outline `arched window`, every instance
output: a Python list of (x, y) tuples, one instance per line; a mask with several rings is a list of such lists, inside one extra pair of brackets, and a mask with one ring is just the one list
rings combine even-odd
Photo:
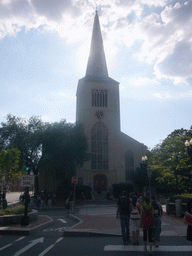
[(130, 151), (128, 151), (125, 156), (125, 166), (126, 178), (127, 182), (129, 180), (131, 180), (132, 175), (131, 175), (134, 171), (134, 160), (133, 153)]
[(108, 168), (108, 132), (106, 127), (102, 122), (98, 122), (93, 126), (91, 136), (91, 153), (92, 157), (91, 162), (91, 169), (100, 169), (107, 170)]

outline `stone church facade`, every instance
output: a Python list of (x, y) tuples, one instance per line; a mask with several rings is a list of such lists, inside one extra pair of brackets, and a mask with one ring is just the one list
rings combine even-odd
[(76, 175), (79, 179), (79, 182), (85, 185), (90, 185), (95, 190), (99, 189), (103, 191), (108, 191), (112, 184), (123, 182), (131, 182), (131, 174), (139, 165), (141, 161), (141, 157), (146, 154), (146, 146), (142, 144), (120, 131), (120, 106), (119, 83), (108, 76), (108, 72), (106, 62), (103, 44), (98, 15), (96, 10), (92, 35), (91, 48), (85, 77), (79, 80), (76, 95), (77, 99), (76, 106), (76, 122), (83, 125), (85, 134), (87, 135), (90, 156), (90, 160), (84, 163), (83, 167), (76, 169)]

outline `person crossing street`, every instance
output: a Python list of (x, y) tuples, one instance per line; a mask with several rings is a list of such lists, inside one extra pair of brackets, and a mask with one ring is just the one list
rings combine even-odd
[(155, 245), (155, 247), (159, 247), (158, 241), (159, 242), (160, 242), (161, 226), (161, 217), (163, 214), (163, 210), (161, 204), (158, 202), (157, 201), (156, 196), (152, 196), (152, 201), (151, 203), (153, 207), (154, 211), (154, 223), (153, 234), (153, 238)]
[(127, 195), (127, 193), (128, 192), (124, 191), (122, 192), (122, 196), (120, 196), (117, 205), (117, 210), (116, 217), (117, 219), (120, 214), (121, 231), (122, 235), (123, 243), (125, 245), (130, 243), (130, 232), (129, 228), (130, 216), (130, 200)]

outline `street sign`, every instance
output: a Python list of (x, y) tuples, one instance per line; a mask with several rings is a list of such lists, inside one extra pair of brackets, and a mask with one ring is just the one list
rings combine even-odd
[(72, 177), (72, 182), (73, 184), (77, 184), (78, 182), (78, 177)]
[(30, 187), (34, 185), (34, 175), (21, 175), (21, 186), (24, 187)]

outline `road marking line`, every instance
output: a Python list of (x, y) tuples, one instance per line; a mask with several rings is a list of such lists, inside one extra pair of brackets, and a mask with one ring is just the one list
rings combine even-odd
[[(159, 246), (158, 248), (154, 247), (153, 247), (152, 251), (163, 252), (187, 252), (192, 251), (192, 246)], [(134, 246), (126, 245), (128, 246), (120, 245), (108, 245), (104, 247), (104, 251), (144, 251), (143, 246)]]
[(55, 229), (49, 228), (42, 230), (45, 232), (53, 232), (60, 231), (58, 232), (63, 232), (69, 227), (60, 227)]
[(30, 244), (26, 246), (14, 254), (14, 256), (19, 256), (20, 255), (35, 245), (40, 242), (43, 243), (44, 239), (44, 237), (43, 237), (30, 241)]
[(63, 237), (59, 237), (61, 238), (57, 239), (55, 243), (51, 245), (38, 255), (39, 256), (43, 256), (50, 250), (54, 247), (56, 243), (61, 242), (59, 241), (63, 240)]
[(63, 223), (68, 223), (63, 219), (57, 219)]
[(48, 228), (43, 230), (45, 232), (50, 232), (54, 230), (52, 228)]
[(6, 245), (0, 248), (0, 252), (1, 251), (9, 247), (15, 243), (25, 238), (25, 237), (25, 236), (18, 239), (12, 243)]
[(46, 215), (39, 215), (41, 216), (45, 216), (49, 218), (49, 221), (43, 223), (38, 225), (39, 226), (35, 226), (30, 229), (32, 230), (36, 228), (38, 228), (49, 223), (53, 221), (54, 220), (50, 217)]
[(78, 225), (80, 225), (83, 221), (83, 220), (76, 216), (72, 214), (68, 214), (71, 216), (77, 219), (78, 221), (79, 219), (79, 222), (70, 227), (70, 230), (77, 226)]

